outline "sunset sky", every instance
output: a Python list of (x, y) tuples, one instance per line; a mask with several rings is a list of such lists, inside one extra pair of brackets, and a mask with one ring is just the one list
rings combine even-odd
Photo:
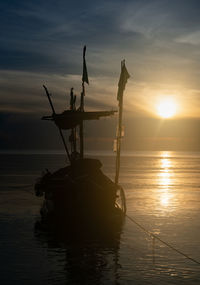
[[(86, 43), (87, 47), (86, 57), (90, 84), (86, 89), (86, 103), (88, 109), (103, 110), (117, 107), (116, 95), (120, 69), (120, 60), (125, 59), (130, 76), (124, 96), (124, 118), (126, 129), (124, 148), (132, 150), (144, 149), (163, 150), (200, 150), (200, 7), (200, 2), (196, 0), (163, 0), (155, 1), (149, 0), (113, 1), (24, 1), (0, 1), (1, 24), (0, 65), (0, 148), (20, 149), (25, 148), (60, 148), (57, 136), (49, 141), (57, 133), (55, 127), (49, 122), (40, 121), (40, 117), (50, 114), (48, 103), (41, 85), (46, 84), (52, 94), (52, 99), (58, 112), (68, 105), (67, 97), (70, 89), (73, 85), (76, 95), (80, 94), (82, 69), (82, 48)], [(101, 134), (101, 146), (105, 148), (110, 147), (111, 141), (115, 134), (116, 119), (112, 119), (110, 124), (108, 120), (97, 123), (89, 123), (86, 130), (88, 146)], [(160, 117), (158, 107), (165, 98), (174, 102), (176, 109), (172, 117), (164, 119)]]

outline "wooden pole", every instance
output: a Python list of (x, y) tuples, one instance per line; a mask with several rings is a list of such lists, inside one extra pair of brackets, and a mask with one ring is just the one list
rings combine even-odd
[[(85, 57), (86, 51), (86, 46), (84, 46), (83, 51), (83, 66), (82, 83), (82, 90), (81, 94), (80, 111), (83, 112), (84, 112), (84, 103), (85, 91), (85, 87), (84, 83), (86, 82), (88, 85), (89, 83), (87, 70)], [(80, 124), (79, 128), (80, 144), (80, 158), (84, 158), (84, 137), (83, 120)]]
[[(76, 127), (71, 129), (71, 134), (69, 138), (71, 145), (71, 153), (74, 153), (72, 152), (76, 153)], [(73, 90), (73, 88), (71, 88), (70, 93), (70, 110), (72, 111), (76, 111), (76, 95), (74, 95)]]
[[(71, 163), (71, 157), (68, 150), (63, 134), (62, 130), (60, 129), (62, 128), (58, 128), (59, 130), (60, 135), (64, 145), (65, 151), (66, 151), (69, 162)], [(56, 114), (55, 111), (53, 104), (51, 100), (50, 95), (46, 86), (44, 84), (43, 86), (44, 88), (48, 99), (52, 110), (54, 116)]]
[(123, 95), (122, 95), (119, 101), (119, 112), (118, 119), (117, 136), (117, 147), (116, 164), (116, 168), (115, 183), (118, 184), (119, 179), (120, 163), (121, 146), (121, 142), (122, 126), (122, 121), (123, 105)]
[(69, 162), (71, 163), (71, 156), (70, 155), (65, 141), (62, 130), (60, 129), (62, 128), (58, 128), (59, 130), (59, 132), (63, 142), (65, 150), (66, 151)]
[[(84, 156), (84, 136), (83, 121), (81, 121), (79, 128), (80, 145), (80, 158), (82, 158), (83, 160)], [(84, 112), (84, 101), (85, 91), (84, 82), (82, 82), (82, 86), (81, 101), (81, 110), (79, 111)]]
[[(73, 128), (73, 141), (74, 151), (76, 154), (77, 149), (76, 151), (76, 128), (77, 127)], [(76, 111), (76, 95), (74, 95), (73, 102), (73, 110)]]
[(125, 86), (130, 75), (129, 75), (125, 65), (125, 61), (124, 59), (121, 63), (121, 72), (119, 81), (118, 86), (118, 90), (117, 99), (119, 102), (119, 113), (118, 118), (117, 137), (117, 146), (116, 165), (115, 184), (118, 184), (119, 180), (120, 162), (121, 146), (122, 128), (122, 122), (123, 104), (123, 95), (125, 87)]

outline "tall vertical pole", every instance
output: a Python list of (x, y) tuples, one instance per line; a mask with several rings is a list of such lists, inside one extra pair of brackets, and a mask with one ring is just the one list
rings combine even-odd
[(125, 89), (125, 84), (126, 86), (127, 81), (130, 76), (126, 68), (125, 64), (125, 60), (124, 59), (121, 63), (121, 72), (119, 81), (118, 86), (118, 90), (117, 99), (119, 102), (119, 113), (118, 117), (117, 136), (117, 144), (116, 165), (115, 184), (118, 184), (119, 180), (120, 162), (121, 146), (122, 128), (122, 122), (123, 104), (123, 93)]
[(119, 179), (120, 163), (121, 146), (122, 123), (123, 104), (123, 96), (121, 96), (119, 100), (119, 113), (118, 118), (117, 135), (117, 147), (116, 164), (116, 168), (115, 183), (118, 184)]
[[(71, 129), (71, 134), (69, 138), (71, 145), (71, 153), (74, 153), (72, 152), (76, 153), (76, 127), (72, 128)], [(76, 100), (76, 95), (74, 95), (73, 90), (73, 88), (71, 88), (70, 93), (70, 109), (71, 111), (75, 111), (76, 109), (76, 104), (75, 106)]]
[[(80, 158), (82, 158), (83, 160), (84, 154), (84, 136), (83, 125), (83, 121), (81, 121), (79, 129), (80, 143)], [(84, 112), (84, 101), (85, 91), (84, 82), (82, 82), (82, 86), (81, 99), (81, 110), (79, 111)]]
[[(89, 83), (87, 70), (85, 57), (86, 51), (86, 46), (84, 46), (83, 51), (83, 66), (82, 83), (82, 89), (81, 96), (80, 111), (83, 112), (84, 112), (84, 101), (85, 91), (85, 87), (84, 83), (86, 82), (88, 85)], [(83, 120), (80, 124), (79, 132), (80, 140), (80, 157), (83, 158), (84, 156), (84, 135), (83, 124)]]
[[(74, 152), (75, 154), (77, 150), (76, 149), (76, 126), (73, 130), (73, 138), (74, 148)], [(76, 94), (73, 99), (73, 110), (76, 110)]]

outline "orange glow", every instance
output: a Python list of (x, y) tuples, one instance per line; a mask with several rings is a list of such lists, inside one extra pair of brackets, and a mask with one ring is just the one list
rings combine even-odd
[(160, 117), (165, 118), (170, 118), (174, 116), (176, 114), (177, 110), (177, 105), (175, 101), (171, 98), (165, 98), (163, 99), (158, 103), (157, 108), (157, 112)]

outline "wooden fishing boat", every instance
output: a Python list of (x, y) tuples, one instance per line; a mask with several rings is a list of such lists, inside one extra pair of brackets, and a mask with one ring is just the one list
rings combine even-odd
[[(52, 173), (48, 171), (38, 179), (35, 185), (35, 192), (37, 196), (44, 196), (44, 201), (41, 210), (42, 221), (51, 224), (63, 224), (77, 227), (77, 222), (79, 225), (79, 231), (81, 226), (86, 227), (111, 228), (121, 223), (126, 212), (126, 206), (125, 197), (123, 189), (118, 183), (119, 177), (122, 128), (122, 117), (123, 93), (129, 75), (126, 69), (124, 61), (122, 62), (120, 79), (118, 85), (119, 117), (115, 144), (116, 150), (116, 172), (115, 181), (113, 181), (103, 173), (101, 169), (102, 165), (98, 159), (85, 158), (84, 151), (83, 122), (89, 120), (97, 120), (102, 117), (114, 115), (115, 111), (86, 112), (84, 109), (85, 83), (89, 83), (88, 78), (85, 57), (86, 46), (84, 47), (83, 56), (83, 69), (81, 98), (78, 110), (75, 105), (76, 97), (73, 93), (73, 88), (71, 88), (70, 97), (70, 108), (60, 114), (56, 114), (48, 89), (44, 86), (45, 91), (52, 110), (52, 115), (43, 117), (42, 119), (54, 121), (57, 126), (65, 148), (69, 163), (68, 165)], [(69, 143), (65, 139), (63, 130), (68, 130), (69, 134)], [(79, 148), (77, 140), (77, 128), (79, 131)], [(71, 153), (68, 148), (70, 143), (71, 149)]]

